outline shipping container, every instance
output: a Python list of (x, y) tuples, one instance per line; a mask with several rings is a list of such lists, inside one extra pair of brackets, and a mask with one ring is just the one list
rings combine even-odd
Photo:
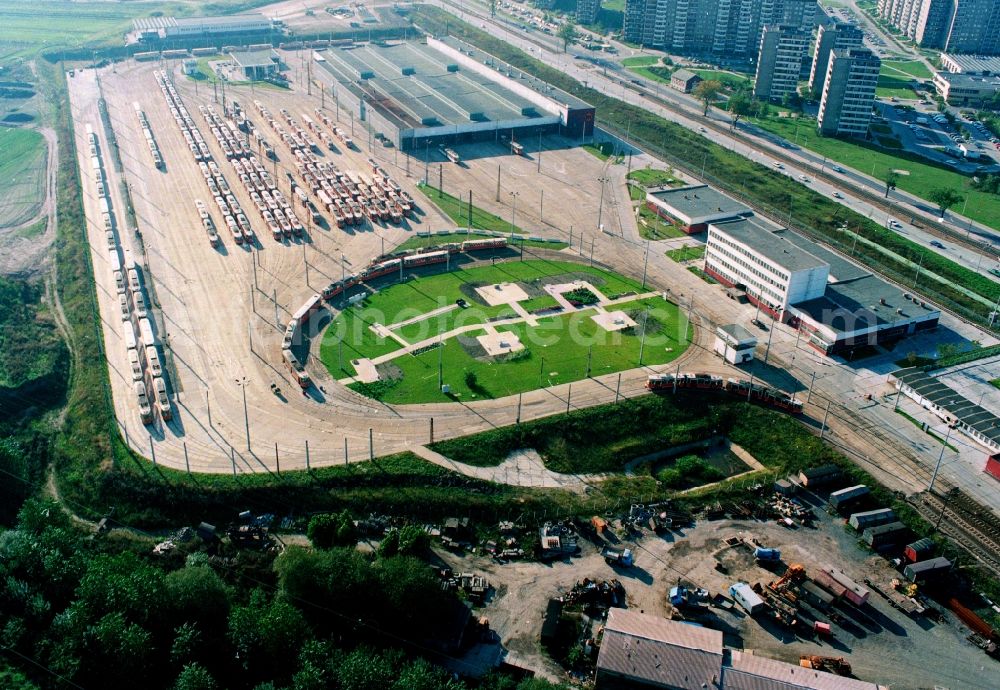
[(984, 468), (984, 472), (995, 479), (1000, 480), (1000, 455), (992, 455), (987, 458), (987, 462)]
[(811, 579), (814, 583), (828, 592), (836, 599), (842, 598), (846, 592), (846, 588), (821, 569), (812, 575)]
[(895, 512), (888, 508), (881, 508), (873, 510), (855, 513), (850, 516), (848, 523), (852, 528), (859, 532), (871, 527), (890, 523), (896, 520)]
[(765, 608), (765, 603), (757, 593), (755, 593), (748, 583), (738, 582), (729, 587), (730, 596), (745, 610), (752, 616)]
[(829, 504), (835, 508), (843, 506), (867, 496), (871, 492), (866, 485), (857, 485), (832, 492), (829, 497)]
[(936, 544), (931, 538), (923, 538), (907, 545), (904, 551), (904, 557), (908, 562), (912, 563), (926, 560), (933, 556), (936, 549)]
[(952, 565), (950, 561), (943, 557), (937, 557), (926, 560), (909, 564), (904, 568), (904, 576), (911, 582), (919, 582), (938, 577), (949, 572)]
[(870, 527), (865, 529), (862, 535), (862, 540), (868, 545), (874, 549), (878, 550), (884, 548), (893, 546), (908, 538), (910, 534), (909, 529), (902, 523), (898, 521)]
[(858, 584), (848, 577), (844, 571), (839, 569), (829, 566), (823, 569), (825, 573), (831, 577), (836, 582), (845, 588), (843, 597), (857, 606), (861, 606), (866, 603), (870, 595), (870, 591), (864, 587)]

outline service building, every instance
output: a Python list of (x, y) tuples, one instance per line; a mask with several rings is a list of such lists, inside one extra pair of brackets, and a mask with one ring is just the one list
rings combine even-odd
[(497, 59), (491, 55), (451, 37), (437, 39), (430, 36), (424, 41), (353, 45), (327, 50), (316, 58), (315, 72), (328, 84), (340, 108), (349, 110), (363, 130), (404, 150), (420, 150), (432, 146), (480, 140), (530, 141), (541, 133), (558, 133), (578, 139), (594, 134), (594, 107)]
[(771, 317), (788, 323), (801, 330), (803, 341), (824, 354), (851, 354), (858, 347), (897, 341), (909, 335), (935, 329), (940, 318), (940, 311), (922, 299), (891, 284), (835, 253), (794, 232), (757, 216), (710, 224), (703, 270), (726, 286), (745, 290), (749, 300)]
[(753, 214), (749, 207), (706, 185), (691, 185), (679, 188), (647, 191), (646, 202), (647, 207), (669, 222), (679, 225), (681, 230), (687, 234), (693, 234), (705, 231), (710, 223), (739, 218)]
[(758, 340), (754, 334), (737, 324), (726, 324), (717, 327), (714, 351), (731, 364), (737, 365), (752, 361)]

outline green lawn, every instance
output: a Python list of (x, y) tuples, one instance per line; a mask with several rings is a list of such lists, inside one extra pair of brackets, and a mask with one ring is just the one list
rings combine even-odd
[[(418, 187), (422, 193), (457, 225), (468, 228), (469, 222), (469, 210), (468, 199), (460, 199), (446, 192), (442, 192), (434, 187), (420, 183)], [(511, 233), (511, 218), (505, 219), (472, 205), (472, 229)], [(525, 233), (520, 227), (515, 225), (512, 231), (516, 234)]]
[(895, 77), (880, 75), (877, 83), (876, 92), (876, 97), (887, 98), (895, 97), (899, 99), (916, 99), (921, 97), (910, 87), (909, 78), (903, 77)]
[(693, 246), (685, 246), (666, 251), (665, 255), (673, 260), (677, 262), (681, 262), (697, 260), (701, 259), (704, 255), (705, 249), (704, 245), (697, 245)]
[(3, 192), (0, 196), (0, 228), (18, 224), (28, 221), (38, 213), (45, 196), (45, 181), (46, 145), (43, 136), (34, 130), (0, 127), (0, 188)]
[(670, 83), (670, 75), (675, 68), (662, 65), (659, 57), (653, 56), (638, 56), (623, 59), (622, 64), (625, 68), (635, 74), (657, 82), (668, 84)]
[[(463, 401), (506, 396), (546, 386), (561, 384), (586, 378), (588, 357), (591, 363), (591, 375), (607, 374), (639, 366), (640, 335), (635, 334), (609, 333), (592, 321), (593, 310), (585, 309), (571, 314), (542, 318), (535, 328), (523, 323), (498, 327), (499, 331), (513, 333), (526, 348), (510, 361), (496, 361), (486, 358), (472, 358), (457, 338), (445, 340), (443, 353), (433, 349), (415, 356), (405, 356), (392, 361), (401, 371), (402, 379), (382, 394), (381, 399), (387, 403), (404, 404), (449, 400), (438, 388), (438, 364), (443, 361), (443, 381), (451, 387), (451, 394)], [(679, 356), (689, 344), (683, 333), (685, 324), (677, 307), (658, 298), (629, 302), (621, 308), (641, 322), (644, 309), (651, 315), (643, 349), (643, 364), (663, 364)], [(469, 373), (475, 374), (475, 382), (466, 379)], [(473, 338), (482, 332), (476, 331), (469, 335)]]
[(735, 89), (745, 86), (749, 86), (751, 82), (751, 78), (747, 76), (732, 72), (718, 70), (698, 69), (690, 70), (706, 80), (714, 80), (719, 81), (728, 88)]
[(638, 228), (641, 237), (645, 239), (656, 240), (679, 237), (683, 237), (686, 235), (681, 230), (666, 221), (656, 213), (645, 206), (641, 206), (639, 211)]
[(646, 187), (675, 186), (680, 186), (684, 183), (677, 179), (668, 171), (649, 168), (644, 168), (631, 171), (627, 177), (631, 180)]
[(883, 178), (889, 169), (909, 172), (899, 176), (897, 187), (926, 199), (932, 189), (942, 187), (957, 189), (963, 196), (967, 196), (966, 214), (975, 220), (995, 228), (1000, 228), (1000, 203), (995, 195), (971, 189), (970, 179), (956, 172), (919, 161), (915, 161), (853, 142), (818, 135), (813, 118), (800, 118), (796, 129), (796, 119), (773, 117), (755, 122), (761, 127), (841, 164), (851, 167), (878, 178)]
[[(507, 262), (421, 277), (385, 288), (338, 315), (324, 335), (319, 356), (336, 378), (355, 374), (350, 359), (373, 358), (396, 351), (402, 347), (394, 339), (377, 337), (369, 328), (372, 323), (397, 324), (465, 299), (472, 307), (452, 310), (394, 329), (406, 342), (418, 342), (463, 325), (484, 323), (490, 319), (516, 316), (508, 305), (488, 306), (477, 302), (473, 287), (501, 282), (518, 282), (537, 295), (521, 303), (529, 311), (557, 305), (553, 297), (540, 293), (538, 282), (560, 283), (583, 277), (610, 298), (642, 291), (639, 282), (589, 266), (567, 262), (534, 260)], [(573, 381), (586, 375), (576, 361), (593, 340), (595, 357), (602, 355), (602, 371), (628, 368), (626, 360), (638, 351), (628, 345), (635, 336), (609, 334), (592, 321), (593, 309), (584, 312), (541, 318), (538, 327), (516, 324), (497, 328), (517, 332), (530, 352), (523, 359), (537, 358), (530, 368), (520, 361), (499, 363), (471, 357), (456, 338), (445, 341), (443, 354), (448, 368), (474, 371), (482, 384), (493, 396), (528, 390), (537, 386), (537, 371), (529, 376), (528, 371), (540, 365), (542, 353), (552, 351), (553, 382)], [(412, 402), (443, 399), (437, 391), (437, 349), (414, 356), (404, 356), (392, 361), (402, 373), (403, 381), (383, 392), (383, 399), (390, 402)], [(677, 342), (677, 307), (658, 298), (647, 303), (637, 300), (624, 310), (658, 309), (650, 327), (671, 336), (660, 343), (649, 330), (643, 360), (649, 363), (667, 361), (680, 352)], [(458, 393), (465, 391), (467, 397), (478, 394), (465, 385), (463, 372), (461, 381), (452, 383)], [(343, 369), (341, 369), (339, 339), (343, 338)], [(482, 332), (476, 328), (467, 338)]]
[(609, 142), (602, 142), (598, 145), (590, 144), (586, 144), (581, 148), (603, 161), (605, 161), (610, 158), (614, 150), (613, 144)]
[[(624, 58), (621, 62), (623, 66), (627, 68), (634, 67), (646, 67), (660, 63), (660, 58), (657, 56), (636, 56), (632, 57)], [(607, 6), (606, 2), (603, 6)]]
[(882, 62), (882, 73), (891, 76), (896, 76), (896, 73), (902, 73), (918, 79), (931, 79), (932, 75), (924, 63), (914, 60), (910, 61), (894, 60), (886, 60)]

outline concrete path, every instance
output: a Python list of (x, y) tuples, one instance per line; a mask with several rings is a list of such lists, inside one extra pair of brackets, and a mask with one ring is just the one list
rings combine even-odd
[(590, 484), (608, 479), (611, 475), (603, 474), (562, 474), (546, 469), (538, 453), (532, 449), (524, 449), (513, 453), (500, 465), (486, 467), (474, 466), (454, 461), (424, 446), (420, 445), (412, 448), (413, 452), (421, 458), (455, 472), (478, 479), (512, 486), (529, 487), (559, 488), (581, 492)]
[(459, 308), (457, 304), (451, 304), (414, 317), (413, 318), (386, 326), (390, 330), (395, 330), (411, 324), (426, 320)]
[(369, 326), (370, 330), (378, 336), (382, 338), (387, 338), (395, 341), (405, 348), (409, 346), (409, 343), (388, 327), (381, 324), (376, 323)]

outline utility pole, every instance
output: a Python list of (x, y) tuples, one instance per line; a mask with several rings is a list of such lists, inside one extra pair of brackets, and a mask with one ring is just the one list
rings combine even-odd
[(944, 441), (933, 473), (927, 490), (929, 494), (932, 492), (938, 473), (942, 463), (944, 453), (948, 445), (950, 439), (950, 435), (953, 427), (949, 424), (947, 433)]
[(241, 387), (243, 396), (243, 401), (245, 420), (245, 427), (247, 447), (248, 452), (251, 448), (250, 441), (247, 400), (246, 395), (246, 387), (250, 381), (244, 376), (235, 380), (236, 384)]
[(496, 194), (495, 201), (498, 202), (500, 201), (500, 183), (501, 171), (501, 167), (498, 163)]

